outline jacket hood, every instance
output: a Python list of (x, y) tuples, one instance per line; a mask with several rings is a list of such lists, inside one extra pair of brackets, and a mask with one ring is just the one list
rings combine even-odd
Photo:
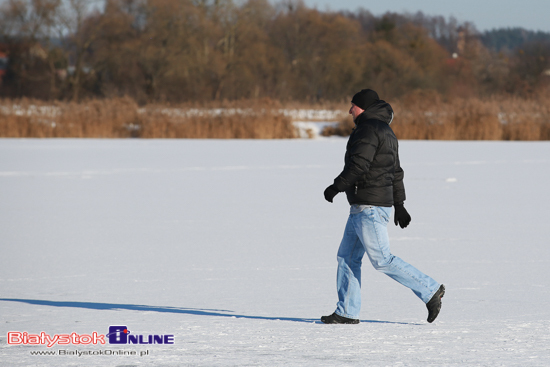
[(392, 108), (390, 104), (382, 100), (379, 100), (373, 104), (366, 109), (362, 114), (358, 116), (356, 120), (356, 124), (362, 120), (376, 119), (384, 122), (390, 125), (393, 119), (394, 114)]

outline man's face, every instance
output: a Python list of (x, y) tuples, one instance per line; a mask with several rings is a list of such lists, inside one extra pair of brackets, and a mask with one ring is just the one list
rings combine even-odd
[(357, 116), (358, 116), (365, 111), (364, 110), (352, 103), (349, 112), (352, 116), (354, 121), (356, 120)]

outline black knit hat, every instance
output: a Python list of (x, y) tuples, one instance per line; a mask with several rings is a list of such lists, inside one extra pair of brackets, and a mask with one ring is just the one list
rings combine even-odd
[(360, 108), (364, 110), (379, 100), (379, 96), (378, 95), (374, 90), (368, 89), (364, 89), (354, 95), (351, 102)]

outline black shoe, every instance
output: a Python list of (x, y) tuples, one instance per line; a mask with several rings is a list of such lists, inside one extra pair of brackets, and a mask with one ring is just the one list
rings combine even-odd
[(440, 311), (442, 303), (441, 300), (443, 297), (445, 293), (445, 286), (443, 285), (442, 284), (430, 300), (426, 305), (429, 312), (429, 314), (427, 320), (431, 324), (437, 317)]
[(329, 316), (323, 316), (321, 317), (321, 321), (326, 324), (359, 324), (360, 321), (357, 319), (353, 319), (345, 317), (338, 315), (334, 313)]

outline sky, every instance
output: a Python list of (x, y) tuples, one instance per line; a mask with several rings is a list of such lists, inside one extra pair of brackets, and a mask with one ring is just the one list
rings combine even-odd
[(361, 7), (368, 10), (375, 15), (381, 15), (388, 11), (401, 13), (406, 12), (414, 13), (421, 11), (427, 15), (441, 15), (446, 18), (453, 16), (460, 22), (468, 21), (473, 23), (479, 31), (489, 30), (494, 28), (521, 27), (529, 30), (550, 32), (550, 0), (525, 0), (521, 1), (501, 0), (424, 0), (420, 1), (400, 0), (371, 1), (367, 0), (303, 0), (308, 7), (315, 7), (321, 11), (330, 10), (346, 10), (353, 11)]
[[(322, 11), (329, 10), (337, 11), (342, 10), (354, 11), (361, 7), (368, 10), (375, 15), (380, 15), (389, 11), (401, 13), (407, 12), (414, 13), (421, 11), (427, 15), (448, 17), (453, 16), (460, 22), (472, 22), (479, 32), (496, 28), (519, 27), (530, 30), (550, 32), (550, 0), (524, 0), (520, 1), (502, 0), (423, 0), (419, 1), (401, 0), (386, 0), (382, 1), (362, 0), (303, 0), (306, 5), (311, 8), (316, 8)], [(102, 4), (104, 0), (89, 0), (97, 4)], [(285, 0), (271, 0), (271, 3), (277, 3)]]

